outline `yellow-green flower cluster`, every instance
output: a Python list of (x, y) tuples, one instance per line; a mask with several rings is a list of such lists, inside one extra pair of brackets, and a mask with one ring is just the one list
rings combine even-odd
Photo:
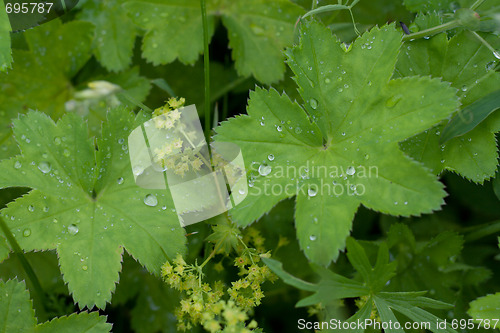
[[(267, 280), (274, 282), (277, 278), (266, 265), (261, 264), (260, 256), (252, 254), (251, 252), (245, 251), (243, 255), (235, 258), (234, 265), (239, 268), (239, 275), (242, 276), (238, 281), (232, 282), (232, 287), (227, 290), (231, 300), (235, 302), (240, 307), (246, 311), (249, 311), (253, 308), (261, 304), (261, 301), (264, 295), (260, 286)], [(268, 253), (261, 255), (261, 256), (268, 257)]]
[(186, 297), (180, 301), (180, 306), (176, 309), (175, 314), (178, 320), (178, 331), (184, 331), (189, 330), (196, 325), (200, 325), (210, 332), (221, 332), (250, 333), (257, 325), (255, 321), (251, 321), (247, 326), (246, 322), (249, 318), (245, 310), (240, 307), (232, 300), (227, 301), (222, 299), (224, 292), (224, 285), (219, 281), (214, 283), (213, 287), (206, 283), (202, 282), (203, 273), (201, 271), (201, 267), (196, 265), (188, 265), (181, 256), (177, 256), (173, 261), (173, 265), (167, 262), (162, 266), (162, 275), (166, 282), (173, 288), (184, 293)]
[(199, 171), (202, 167), (204, 163), (195, 153), (191, 148), (186, 148), (182, 151), (183, 141), (179, 138), (170, 143), (165, 144), (162, 148), (155, 148), (154, 153), (154, 161), (163, 168), (173, 170), (175, 174), (180, 175), (182, 178), (190, 170), (190, 166), (195, 171)]
[(170, 98), (165, 106), (158, 108), (154, 110), (153, 115), (155, 123), (155, 127), (159, 129), (169, 129), (174, 128), (177, 121), (181, 118), (181, 114), (178, 109), (184, 106), (185, 100), (183, 97), (178, 99), (174, 98)]

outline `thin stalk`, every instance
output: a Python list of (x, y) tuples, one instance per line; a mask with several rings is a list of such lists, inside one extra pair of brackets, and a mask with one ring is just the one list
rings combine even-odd
[(18, 243), (3, 219), (0, 216), (0, 226), (3, 232), (11, 246), (15, 254), (19, 260), (28, 277), (33, 285), (36, 293), (40, 299), (43, 305), (45, 313), (47, 311), (46, 307), (47, 305), (47, 300), (46, 295), (34, 270), (24, 255), (24, 254)]
[(493, 53), (496, 58), (500, 59), (500, 53), (494, 48), (483, 38), (477, 33), (474, 31), (470, 31), (477, 39)]
[(407, 35), (403, 36), (403, 41), (409, 41), (433, 35), (449, 30), (453, 29), (460, 26), (461, 25), (459, 21), (458, 20), (454, 20), (447, 23), (431, 28), (414, 33)]
[(223, 97), (223, 105), (222, 116), (222, 120), (226, 120), (228, 116), (228, 94), (225, 94)]
[(478, 0), (469, 8), (471, 9), (475, 11), (475, 10), (485, 2), (485, 0)]
[(205, 121), (205, 136), (208, 144), (210, 140), (211, 121), (210, 92), (210, 71), (209, 67), (210, 63), (209, 50), (209, 39), (208, 24), (205, 0), (200, 0), (201, 9), (202, 15), (203, 31), (204, 37), (204, 70), (205, 92), (205, 103), (204, 107)]
[(311, 9), (312, 10), (316, 9), (318, 4), (318, 0), (312, 0), (312, 4)]
[(474, 227), (464, 230), (466, 233), (469, 232), (465, 237), (465, 241), (468, 242), (472, 242), (488, 236), (494, 235), (498, 235), (499, 232), (500, 234), (500, 221), (497, 221), (493, 222)]

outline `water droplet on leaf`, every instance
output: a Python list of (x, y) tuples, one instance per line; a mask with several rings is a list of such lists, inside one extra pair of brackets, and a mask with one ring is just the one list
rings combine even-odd
[(79, 229), (77, 225), (73, 224), (72, 223), (69, 227), (68, 225), (68, 233), (72, 235), (76, 235), (79, 231)]
[(270, 174), (272, 170), (271, 166), (265, 165), (267, 164), (263, 164), (259, 166), (258, 171), (261, 176), (266, 176)]
[(51, 164), (48, 162), (47, 162), (43, 161), (45, 162), (40, 162), (40, 165), (39, 163), (38, 168), (41, 172), (45, 174), (49, 173), (52, 169)]
[(144, 199), (144, 203), (148, 206), (153, 207), (157, 206), (158, 202), (158, 200), (156, 196), (151, 194), (147, 194)]
[(357, 172), (356, 171), (354, 167), (351, 166), (347, 168), (346, 172), (347, 174), (352, 176), (353, 175)]
[(386, 101), (386, 107), (391, 108), (395, 107), (403, 98), (403, 95), (399, 94), (394, 96), (393, 96)]
[(315, 99), (310, 99), (309, 103), (312, 109), (315, 109), (313, 110), (317, 109), (318, 105), (318, 101)]

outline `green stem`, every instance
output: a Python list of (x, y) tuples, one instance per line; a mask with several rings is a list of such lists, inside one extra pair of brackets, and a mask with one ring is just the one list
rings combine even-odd
[(200, 0), (202, 16), (203, 27), (204, 39), (204, 64), (205, 96), (205, 103), (204, 107), (205, 119), (205, 136), (208, 144), (210, 138), (211, 120), (210, 114), (211, 110), (210, 105), (210, 71), (209, 67), (210, 63), (209, 48), (209, 39), (208, 24), (205, 0)]
[(211, 102), (214, 102), (228, 93), (241, 84), (249, 79), (248, 77), (240, 77), (232, 81), (223, 87), (214, 94), (211, 99)]
[(203, 263), (199, 266), (198, 266), (200, 270), (214, 257), (217, 251), (222, 244), (222, 242), (226, 239), (224, 238), (218, 242), (214, 248), (214, 249)]
[(475, 11), (475, 10), (485, 2), (485, 0), (477, 0), (470, 8), (470, 9)]
[(228, 116), (228, 94), (225, 94), (223, 97), (223, 105), (222, 116), (222, 120), (226, 120)]
[(472, 242), (482, 238), (500, 233), (500, 221), (496, 221), (494, 222), (493, 222), (474, 227), (464, 230), (465, 233), (470, 232), (465, 237), (465, 241), (468, 242)]
[(16, 255), (20, 262), (27, 275), (34, 287), (35, 291), (40, 299), (43, 305), (45, 313), (47, 311), (46, 307), (47, 303), (46, 295), (43, 289), (37, 276), (32, 267), (24, 255), (24, 254), (18, 243), (3, 219), (0, 216), (0, 226), (3, 232), (11, 246), (15, 255)]
[(498, 55), (499, 55), (499, 52), (494, 48), (483, 38), (477, 33), (474, 31), (470, 31), (477, 39), (493, 53), (495, 57), (500, 59)]
[(407, 35), (403, 36), (403, 41), (409, 41), (433, 35), (449, 30), (453, 29), (460, 26), (461, 25), (459, 21), (458, 20), (454, 20), (447, 23), (431, 28), (414, 33)]
[(317, 8), (318, 0), (312, 0), (312, 3), (311, 10), (313, 10)]

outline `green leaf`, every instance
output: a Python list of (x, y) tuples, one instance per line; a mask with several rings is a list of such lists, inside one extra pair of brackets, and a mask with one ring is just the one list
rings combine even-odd
[(319, 7), (315, 9), (311, 10), (302, 16), (303, 19), (309, 16), (322, 13), (334, 11), (343, 10), (348, 10), (352, 7), (345, 5), (336, 4), (332, 5), (327, 5)]
[(492, 182), (494, 192), (498, 199), (500, 200), (500, 166), (495, 178)]
[(398, 148), (398, 142), (414, 135), (446, 118), (458, 106), (454, 91), (446, 84), (427, 78), (409, 78), (390, 81), (400, 46), (401, 34), (392, 26), (376, 28), (362, 36), (345, 51), (326, 28), (311, 20), (302, 27), (300, 44), (287, 52), (288, 62), (293, 72), (305, 105), (293, 104), (286, 95), (280, 96), (275, 90), (267, 91), (258, 88), (249, 95), (248, 116), (236, 117), (216, 128), (215, 140), (233, 142), (241, 147), (250, 176), (250, 188), (247, 198), (230, 212), (239, 225), (247, 225), (258, 219), (280, 201), (296, 195), (295, 224), (300, 245), (311, 261), (325, 265), (336, 259), (350, 232), (354, 215), (360, 204), (383, 213), (407, 216), (430, 212), (441, 207), (444, 195), (443, 185), (422, 166), (405, 156)]
[[(109, 301), (120, 271), (123, 248), (152, 273), (159, 274), (161, 265), (168, 259), (183, 251), (185, 238), (176, 215), (170, 210), (161, 207), (173, 207), (168, 191), (153, 191), (140, 188), (135, 185), (127, 149), (126, 139), (132, 130), (146, 120), (143, 116), (136, 117), (123, 108), (117, 108), (110, 111), (102, 131), (102, 139), (97, 140), (97, 152), (92, 140), (87, 139), (88, 130), (81, 118), (73, 114), (66, 115), (56, 124), (44, 114), (32, 112), (14, 122), (14, 131), (23, 155), (0, 162), (0, 187), (24, 186), (34, 188), (30, 193), (10, 204), (1, 212), (11, 217), (7, 222), (18, 242), (25, 251), (56, 249), (64, 279), (75, 300), (81, 308), (96, 305), (101, 309)], [(144, 201), (146, 195), (154, 195), (157, 199), (157, 205), (147, 206)]]
[(263, 262), (277, 275), (286, 283), (299, 289), (309, 291), (315, 291), (319, 288), (315, 285), (297, 278), (288, 273), (284, 271), (282, 263), (276, 260), (269, 258), (262, 258)]
[(106, 322), (106, 317), (100, 316), (98, 312), (86, 313), (88, 312), (82, 312), (78, 314), (75, 313), (69, 316), (57, 318), (45, 323), (38, 325), (35, 330), (35, 333), (64, 333), (68, 332), (81, 333), (94, 333), (111, 332), (111, 325)]
[(121, 71), (127, 68), (130, 64), (132, 60), (132, 53), (136, 36), (136, 28), (122, 5), (123, 0), (90, 0), (85, 2), (79, 15), (78, 18), (93, 23), (96, 28), (96, 37), (94, 41), (95, 48), (94, 53), (99, 62), (107, 69), (111, 71)]
[(466, 272), (473, 267), (455, 264), (455, 260), (461, 253), (464, 241), (462, 236), (450, 231), (443, 232), (426, 242), (416, 243), (414, 235), (406, 225), (400, 224), (393, 224), (388, 233), (388, 244), (392, 255), (396, 258), (397, 266), (397, 274), (391, 280), (387, 290), (402, 291), (429, 290), (431, 294), (441, 300), (454, 301), (456, 297), (456, 290), (465, 286), (464, 277)]
[[(298, 6), (287, 0), (276, 0), (272, 1), (260, 0), (225, 0), (221, 1), (209, 0), (207, 4), (207, 10), (210, 38), (213, 34), (217, 16), (222, 17), (222, 21), (228, 31), (229, 45), (233, 50), (233, 57), (237, 71), (242, 76), (248, 76), (252, 75), (258, 80), (264, 83), (270, 83), (282, 79), (284, 70), (282, 50), (293, 42), (294, 25), (297, 19), (304, 11)], [(143, 0), (126, 2), (125, 7), (136, 24), (146, 31), (143, 41), (143, 56), (154, 64), (166, 64), (178, 59), (184, 63), (194, 64), (203, 49), (203, 30), (199, 0)]]
[(64, 112), (64, 103), (71, 98), (73, 90), (71, 80), (91, 56), (91, 47), (93, 36), (93, 25), (87, 22), (73, 21), (63, 25), (57, 19), (29, 30), (24, 33), (29, 50), (15, 49), (13, 55), (15, 62), (12, 69), (7, 73), (0, 73), (0, 141), (1, 145), (0, 158), (11, 157), (20, 151), (12, 138), (11, 119), (16, 118), (19, 113), (31, 109), (39, 109), (49, 114), (55, 119), (59, 118)]
[(497, 320), (500, 307), (500, 292), (495, 294), (489, 295), (479, 298), (475, 300), (470, 303), (470, 307), (468, 313), (472, 318), (477, 319), (482, 319)]
[(69, 316), (53, 319), (52, 321), (37, 325), (34, 311), (33, 311), (29, 293), (26, 289), (24, 282), (19, 282), (15, 280), (11, 280), (6, 282), (0, 281), (0, 314), (0, 333), (25, 333), (29, 332), (36, 333), (64, 333), (70, 331), (76, 333), (108, 333), (111, 329), (111, 325), (106, 323), (106, 316), (99, 316), (99, 312), (86, 313), (88, 312), (75, 313)]
[(497, 90), (478, 100), (462, 109), (460, 113), (451, 120), (444, 128), (440, 138), (440, 143), (444, 143), (451, 139), (465, 134), (472, 130), (492, 113), (500, 108), (500, 90)]
[(0, 72), (4, 72), (11, 67), (12, 60), (11, 41), (10, 35), (11, 27), (8, 16), (5, 10), (4, 2), (0, 0), (0, 62)]
[(25, 332), (33, 332), (33, 329), (36, 324), (35, 314), (32, 308), (30, 297), (25, 285), (24, 282), (18, 282), (15, 280), (11, 280), (6, 282), (0, 281), (0, 313), (2, 314), (0, 317), (0, 333), (10, 333), (14, 332), (18, 333)]
[(404, 0), (403, 2), (407, 8), (413, 12), (439, 11), (449, 12), (453, 11), (453, 4), (454, 0), (426, 1), (428, 0)]
[[(449, 309), (452, 305), (422, 296), (427, 292), (386, 292), (380, 291), (384, 286), (385, 282), (381, 286), (375, 274), (375, 279), (373, 273), (378, 274), (383, 264), (387, 270), (393, 270), (392, 263), (388, 262), (389, 254), (387, 244), (383, 242), (380, 248), (377, 263), (373, 269), (369, 262), (366, 252), (362, 246), (354, 238), (348, 238), (347, 242), (349, 262), (357, 269), (361, 269), (361, 275), (363, 279), (363, 283), (343, 277), (325, 268), (320, 267), (317, 269), (322, 279), (311, 289), (308, 283), (298, 279), (283, 271), (281, 263), (271, 259), (265, 259), (270, 268), (288, 284), (303, 290), (316, 291), (313, 295), (307, 297), (298, 302), (296, 306), (308, 306), (319, 304), (326, 306), (333, 304), (339, 299), (360, 297), (360, 301), (365, 302), (356, 313), (347, 320), (351, 322), (369, 318), (374, 304), (382, 322), (399, 322), (393, 311), (394, 310), (406, 316), (415, 322), (431, 322), (431, 331), (436, 333), (441, 332), (457, 333), (448, 325), (446, 329), (438, 329), (435, 324), (439, 321), (438, 317), (422, 309), (424, 308), (439, 309)], [(384, 332), (405, 333), (403, 329), (394, 328), (394, 324)], [(354, 332), (362, 332), (362, 329)]]
[[(460, 98), (463, 107), (470, 105), (497, 90), (500, 83), (500, 73), (493, 71), (496, 59), (491, 51), (481, 43), (471, 40), (465, 31), (448, 40), (445, 33), (438, 35), (428, 40), (418, 40), (406, 43), (399, 58), (396, 71), (399, 76), (430, 75), (450, 82), (453, 87), (457, 89), (457, 94)], [(495, 117), (489, 117), (465, 135), (450, 140), (443, 145), (439, 144), (439, 138), (443, 129), (444, 124), (422, 133), (401, 144), (403, 150), (416, 160), (422, 162), (435, 173), (439, 174), (445, 169), (453, 171), (470, 180), (480, 183), (493, 176), (497, 168), (497, 147), (494, 133), (500, 130)], [(498, 45), (500, 39), (492, 35), (488, 35), (484, 38), (493, 45)]]

